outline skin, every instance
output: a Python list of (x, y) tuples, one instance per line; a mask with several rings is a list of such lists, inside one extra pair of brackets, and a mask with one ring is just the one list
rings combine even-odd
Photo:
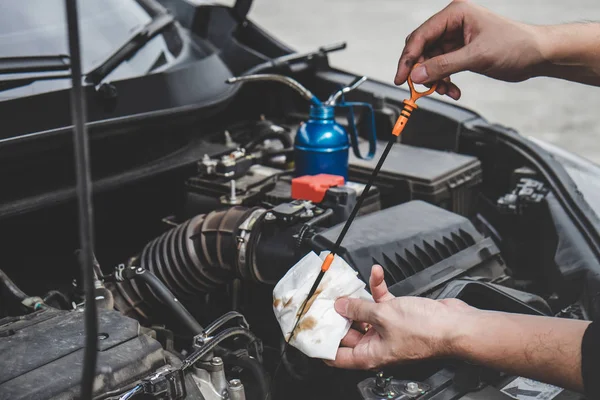
[[(335, 302), (336, 312), (354, 321), (353, 327), (342, 341), (335, 361), (327, 363), (340, 368), (373, 369), (388, 365), (440, 357), (452, 357), (550, 383), (577, 391), (583, 391), (581, 371), (581, 341), (590, 322), (477, 310), (458, 300), (438, 300), (410, 297), (396, 298), (388, 292), (381, 267), (375, 266), (372, 271), (370, 285), (375, 302), (343, 298)], [(549, 26), (534, 26), (512, 21), (466, 1), (456, 0), (417, 28), (406, 40), (406, 46), (399, 60), (395, 81), (397, 85), (404, 83), (410, 74), (413, 82), (427, 85), (440, 80), (436, 91), (457, 100), (461, 94), (460, 90), (449, 78), (456, 72), (469, 71), (509, 82), (517, 82), (538, 76), (547, 76), (600, 86), (600, 23), (583, 23)]]
[[(461, 95), (460, 89), (450, 81), (451, 74), (463, 71), (470, 71), (507, 82), (520, 82), (536, 76), (549, 76), (592, 85), (600, 86), (600, 23), (579, 23), (549, 26), (533, 26), (510, 20), (497, 15), (482, 7), (463, 0), (456, 0), (425, 22), (407, 37), (406, 45), (400, 58), (394, 82), (399, 85), (406, 82), (409, 72), (414, 83), (427, 84), (441, 80), (436, 92), (458, 100)], [(422, 64), (412, 70), (416, 63)]]
[(590, 322), (584, 321), (513, 314), (478, 310), (457, 299), (436, 300), (416, 297), (394, 297), (387, 289), (382, 268), (374, 265), (370, 279), (370, 288), (375, 302), (344, 298), (336, 300), (335, 308), (338, 313), (354, 321), (358, 321), (343, 339), (334, 362), (326, 361), (331, 366), (349, 369), (375, 369), (388, 365), (440, 357), (453, 357), (516, 375), (535, 379), (582, 392), (583, 388), (581, 373), (581, 340)]

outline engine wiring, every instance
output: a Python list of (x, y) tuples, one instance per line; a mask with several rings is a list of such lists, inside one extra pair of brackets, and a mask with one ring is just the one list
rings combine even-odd
[(139, 393), (141, 393), (143, 390), (143, 386), (141, 385), (137, 385), (132, 389), (130, 390), (125, 393), (120, 397), (119, 396), (119, 400), (126, 400), (130, 399)]

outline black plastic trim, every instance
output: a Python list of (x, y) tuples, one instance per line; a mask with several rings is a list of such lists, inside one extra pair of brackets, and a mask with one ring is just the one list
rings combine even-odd
[(409, 277), (402, 281), (390, 286), (389, 291), (395, 296), (419, 296), (428, 293), (452, 279), (464, 274), (470, 270), (480, 265), (484, 262), (497, 259), (501, 253), (491, 238), (485, 238), (484, 240), (469, 247), (421, 271), (416, 274)]
[(583, 235), (597, 258), (600, 263), (600, 220), (583, 196), (570, 176), (560, 163), (553, 158), (551, 154), (536, 144), (522, 137), (516, 131), (497, 125), (493, 125), (482, 119), (478, 119), (466, 122), (463, 127), (462, 135), (477, 134), (480, 141), (493, 141), (503, 143), (515, 150), (533, 164), (540, 172), (552, 190), (561, 205)]

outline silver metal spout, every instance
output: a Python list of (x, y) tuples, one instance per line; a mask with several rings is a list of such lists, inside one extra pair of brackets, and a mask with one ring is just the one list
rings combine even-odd
[(368, 78), (365, 76), (356, 79), (349, 85), (341, 89), (335, 93), (331, 95), (329, 99), (324, 103), (329, 106), (332, 106), (336, 104), (338, 100), (342, 95), (354, 90), (364, 83)]
[(225, 82), (229, 84), (259, 81), (270, 81), (282, 83), (298, 92), (305, 99), (316, 105), (321, 105), (321, 102), (307, 89), (294, 79), (285, 76), (274, 74), (257, 74), (253, 75), (249, 75), (229, 78)]

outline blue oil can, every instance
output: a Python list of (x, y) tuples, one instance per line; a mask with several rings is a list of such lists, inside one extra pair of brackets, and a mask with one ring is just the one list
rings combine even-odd
[(294, 156), (296, 176), (313, 175), (323, 173), (342, 176), (347, 180), (348, 166), (348, 153), (350, 145), (348, 135), (345, 129), (335, 121), (335, 108), (327, 106), (311, 106), (308, 120), (300, 126), (296, 135), (294, 147), (295, 157)]
[[(373, 108), (367, 103), (347, 102), (343, 100), (343, 95), (356, 88), (365, 81), (366, 77), (360, 78), (331, 95), (329, 99), (324, 103), (296, 81), (286, 76), (270, 74), (260, 74), (243, 76), (229, 79), (228, 83), (252, 81), (275, 81), (285, 84), (294, 89), (310, 102), (309, 119), (300, 125), (295, 139), (294, 148), (295, 172), (296, 176), (315, 175), (322, 173), (341, 176), (346, 180), (348, 175), (348, 153), (351, 145), (356, 156), (366, 160), (372, 159), (376, 149), (376, 137)], [(356, 124), (355, 111), (360, 108), (364, 109), (363, 117), (367, 118), (368, 136), (370, 144), (368, 154), (364, 156), (360, 153), (358, 142), (358, 134)], [(348, 130), (336, 121), (336, 110), (346, 114)]]

